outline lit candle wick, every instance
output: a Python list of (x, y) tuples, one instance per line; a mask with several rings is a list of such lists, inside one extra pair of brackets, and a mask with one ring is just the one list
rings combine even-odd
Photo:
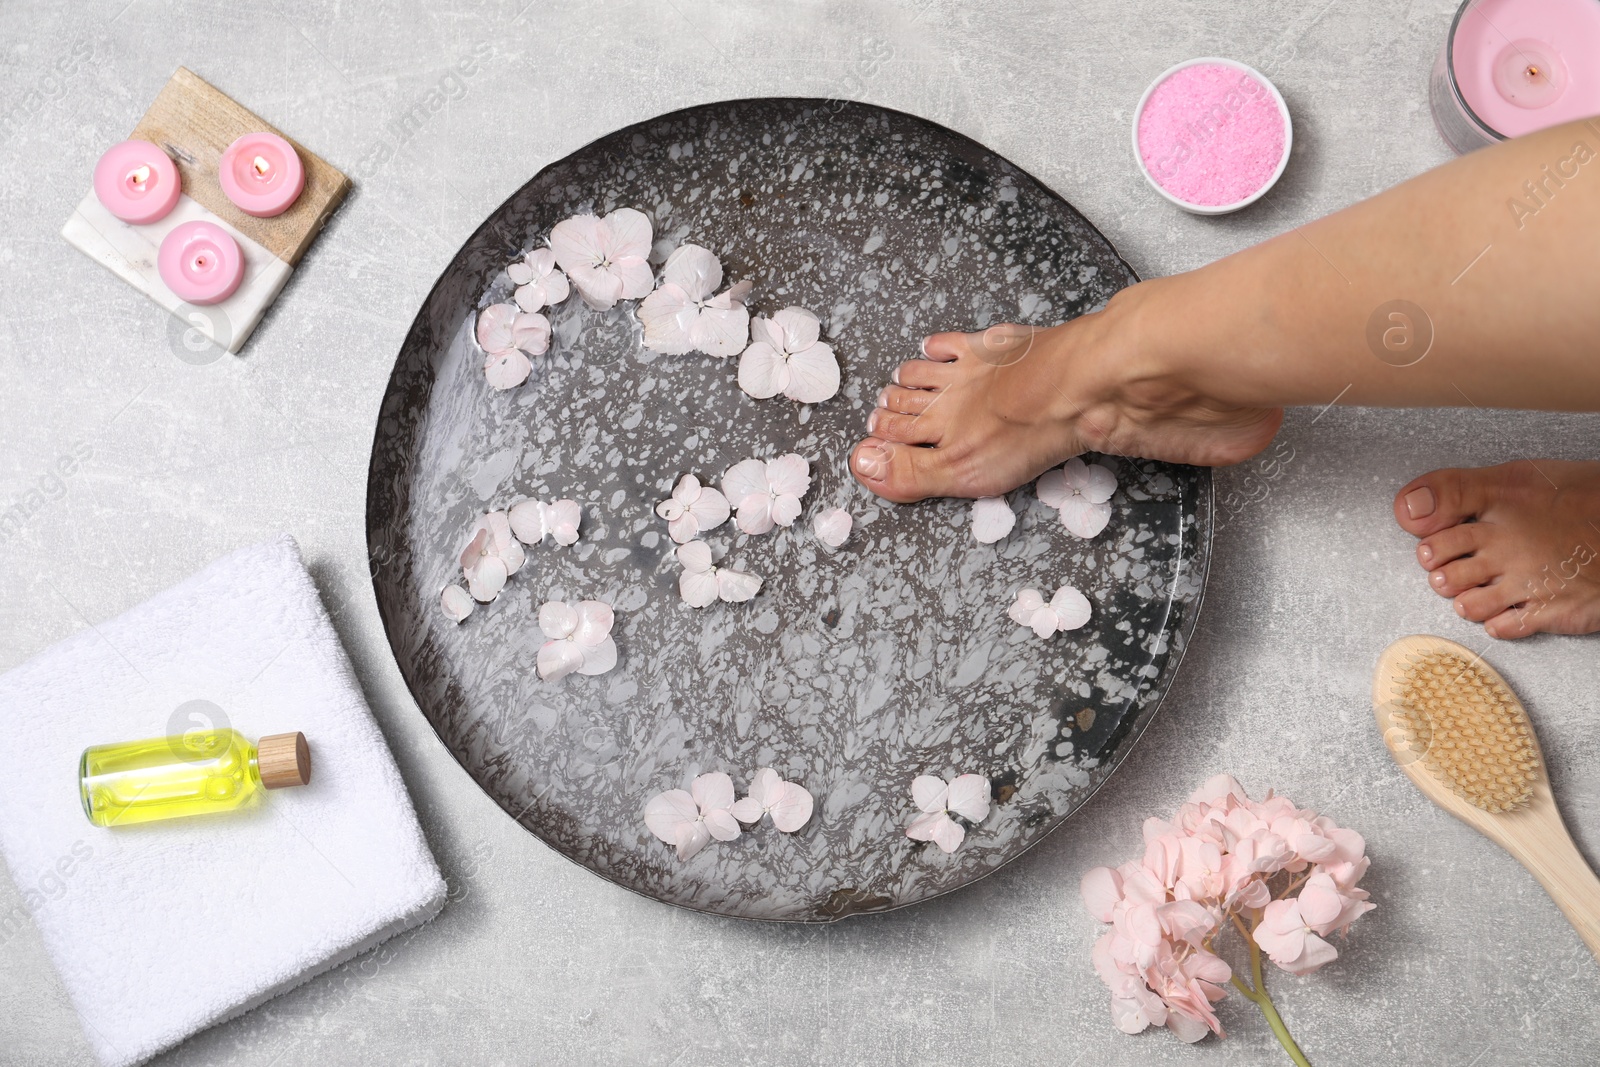
[(271, 171), (271, 166), (269, 162), (258, 154), (253, 161), (253, 167), (257, 175), (264, 178)]
[(149, 179), (151, 173), (149, 166), (141, 166), (128, 174), (128, 182), (136, 189), (142, 190)]

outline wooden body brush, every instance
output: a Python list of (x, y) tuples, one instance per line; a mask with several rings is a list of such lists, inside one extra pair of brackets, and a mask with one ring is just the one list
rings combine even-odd
[(1431, 801), (1500, 845), (1535, 876), (1593, 952), (1600, 959), (1600, 882), (1572, 841), (1554, 801), (1540, 747), (1525, 709), (1502, 677), (1479, 656), (1459, 644), (1433, 636), (1407, 636), (1391, 644), (1380, 657), (1374, 680), (1375, 713), (1382, 738), (1400, 767)]

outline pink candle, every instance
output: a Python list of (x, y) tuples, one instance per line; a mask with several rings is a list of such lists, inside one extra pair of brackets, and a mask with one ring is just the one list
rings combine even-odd
[(1479, 0), (1461, 11), (1450, 42), (1450, 63), (1462, 98), (1483, 125), (1508, 138), (1600, 113), (1600, 0)]
[(93, 187), (98, 200), (117, 218), (134, 225), (150, 224), (164, 218), (175, 207), (181, 191), (181, 182), (175, 163), (157, 146), (144, 140), (129, 140), (114, 146), (99, 159), (94, 170)]
[(223, 191), (233, 203), (248, 214), (259, 217), (273, 217), (287, 210), (299, 196), (304, 186), (304, 167), (293, 147), (283, 137), (267, 132), (245, 134), (234, 141), (222, 155), (219, 165), (219, 178)]
[(241, 283), (244, 271), (243, 257), (238, 244), (222, 227), (206, 221), (191, 221), (175, 227), (162, 242), (158, 254), (158, 269), (163, 282), (181, 299), (191, 304), (204, 305), (219, 303), (233, 294)]

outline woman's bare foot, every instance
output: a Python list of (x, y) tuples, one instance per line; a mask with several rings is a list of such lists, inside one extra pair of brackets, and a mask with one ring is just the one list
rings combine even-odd
[[(941, 333), (923, 341), (923, 357), (901, 364), (868, 421), (868, 436), (853, 449), (850, 468), (863, 486), (892, 501), (907, 502), (935, 496), (979, 497), (1003, 494), (1081, 452), (1092, 451), (1206, 465), (1236, 463), (1260, 451), (1272, 440), (1282, 420), (1282, 409), (1247, 408), (1212, 402), (1158, 363), (1152, 354), (1127, 343), (1128, 330), (1111, 330), (1112, 320), (1133, 314), (1118, 302), (1134, 290), (1125, 290), (1106, 310), (1049, 329), (1006, 325), (975, 334)], [(1114, 335), (1120, 340), (1115, 350), (1107, 339)]]
[(1453, 599), (1457, 614), (1484, 625), (1490, 637), (1509, 639), (1535, 633), (1584, 634), (1600, 630), (1600, 462), (1520, 461), (1485, 468), (1433, 470), (1401, 488), (1393, 503), (1400, 527), (1420, 538), (1416, 553), (1434, 591)]

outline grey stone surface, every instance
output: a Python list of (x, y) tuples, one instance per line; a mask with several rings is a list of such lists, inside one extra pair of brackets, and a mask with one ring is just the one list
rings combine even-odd
[[(299, 538), (413, 794), (456, 901), (416, 934), (177, 1048), (162, 1063), (943, 1064), (1284, 1063), (1255, 1009), (1235, 996), (1221, 1010), (1230, 1038), (1190, 1049), (1159, 1033), (1131, 1039), (1113, 1030), (1087, 954), (1099, 927), (1082, 912), (1075, 887), (1084, 868), (1134, 854), (1143, 817), (1168, 811), (1204, 776), (1229, 769), (1254, 791), (1273, 786), (1368, 836), (1376, 911), (1361, 920), (1337, 963), (1304, 981), (1274, 975), (1280, 1007), (1316, 1063), (1545, 1064), (1600, 1060), (1600, 971), (1543, 893), (1506, 855), (1429, 806), (1390, 764), (1370, 720), (1367, 673), (1388, 639), (1417, 629), (1484, 645), (1423, 583), (1387, 505), (1393, 488), (1423, 469), (1524, 455), (1592, 456), (1595, 419), (1487, 412), (1298, 411), (1288, 419), (1278, 464), (1223, 471), (1218, 490), (1250, 500), (1218, 535), (1207, 603), (1172, 697), (1127, 764), (1079, 816), (1017, 864), (972, 888), (906, 911), (819, 928), (782, 928), (689, 914), (636, 897), (559, 858), (506, 817), (458, 768), (414, 707), (387, 649), (368, 582), (362, 504), (373, 420), (400, 338), (437, 273), (482, 219), (541, 165), (618, 126), (694, 102), (764, 93), (858, 97), (926, 116), (979, 139), (1067, 196), (1145, 276), (1189, 269), (1367, 195), (1447, 158), (1426, 114), (1426, 74), (1450, 16), (1449, 2), (1171, 5), (1157, 0), (1094, 0), (1080, 4), (624, 4), (178, 4), (117, 0), (62, 5), (12, 0), (0, 12), (0, 143), (9, 167), (0, 202), (0, 503), (46, 498), (3, 547), (0, 668), (136, 603), (226, 551), (286, 529)], [(164, 313), (67, 247), (57, 235), (103, 147), (123, 137), (177, 64), (189, 65), (356, 176), (358, 188), (240, 358), (186, 364)], [(1174, 61), (1202, 53), (1234, 56), (1269, 72), (1295, 111), (1297, 152), (1278, 190), (1245, 214), (1210, 220), (1177, 215), (1142, 184), (1127, 144), (1131, 108), (1149, 78)], [(1490, 651), (1532, 709), (1574, 834), (1592, 857), (1600, 851), (1600, 777), (1594, 640), (1541, 638)], [(0, 1063), (83, 1064), (89, 1052), (32, 926), (0, 943)], [(48, 471), (81, 442), (93, 456), (61, 483)], [(0, 917), (21, 904), (12, 880), (0, 878)], [(91, 57), (50, 73), (77, 46)], [(71, 882), (49, 907), (72, 907)]]

